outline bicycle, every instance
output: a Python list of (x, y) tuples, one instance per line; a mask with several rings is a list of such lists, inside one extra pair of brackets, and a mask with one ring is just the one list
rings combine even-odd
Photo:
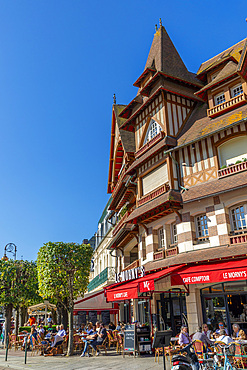
[[(233, 366), (230, 361), (228, 356), (233, 356), (235, 353), (235, 343), (231, 343), (228, 345), (224, 345), (218, 344), (218, 345), (222, 350), (224, 357), (224, 363), (223, 370), (237, 370), (237, 368), (234, 364)], [(216, 370), (220, 368), (222, 368), (222, 366), (219, 366), (218, 360), (217, 362), (214, 357), (214, 369)]]

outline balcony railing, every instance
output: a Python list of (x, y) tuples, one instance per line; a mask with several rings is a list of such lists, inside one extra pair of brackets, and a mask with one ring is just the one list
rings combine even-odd
[(162, 139), (165, 135), (166, 134), (162, 131), (144, 145), (138, 150), (135, 153), (135, 157), (137, 158), (141, 156), (143, 154), (155, 144)]
[(234, 174), (240, 172), (247, 170), (247, 161), (245, 161), (243, 162), (229, 166), (225, 168), (218, 170), (218, 177), (220, 178)]
[(247, 230), (240, 230), (242, 231), (238, 231), (234, 232), (234, 235), (231, 235), (230, 238), (230, 243), (231, 245), (236, 244), (238, 244), (247, 243)]
[(135, 268), (139, 267), (139, 260), (136, 260), (134, 261), (123, 269), (123, 271), (129, 270)]
[(137, 201), (138, 206), (140, 206), (155, 198), (164, 193), (168, 192), (170, 188), (168, 183), (166, 183), (153, 191), (147, 194), (142, 197), (141, 198), (141, 199)]
[(104, 270), (93, 279), (90, 281), (87, 288), (89, 292), (95, 289), (107, 281), (114, 281), (115, 279), (115, 272), (116, 272), (114, 267), (106, 267)]
[(166, 257), (171, 257), (178, 254), (178, 246), (176, 246), (165, 250), (165, 253)]
[(155, 261), (158, 260), (166, 258), (165, 257), (164, 250), (160, 250), (162, 251), (155, 252), (154, 255), (154, 259)]
[(207, 113), (209, 117), (214, 117), (218, 115), (234, 108), (247, 102), (247, 95), (244, 93), (241, 94), (229, 100), (215, 106), (207, 110)]
[(129, 214), (128, 210), (124, 215), (119, 221), (113, 230), (112, 235), (115, 236), (121, 228), (125, 221), (129, 215)]

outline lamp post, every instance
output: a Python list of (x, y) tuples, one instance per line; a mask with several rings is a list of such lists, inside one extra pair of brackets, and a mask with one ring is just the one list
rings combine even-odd
[(13, 243), (8, 243), (4, 248), (4, 257), (3, 257), (6, 261), (7, 257), (6, 253), (9, 252), (7, 253), (12, 253), (14, 257), (14, 260), (16, 260), (17, 250), (17, 248), (15, 244)]

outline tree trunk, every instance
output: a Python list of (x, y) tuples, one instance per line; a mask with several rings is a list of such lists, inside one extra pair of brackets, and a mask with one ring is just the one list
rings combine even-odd
[(56, 306), (57, 308), (57, 323), (59, 326), (62, 322), (62, 305), (59, 301)]
[(69, 356), (73, 355), (73, 333), (74, 335), (73, 326), (73, 307), (70, 307), (68, 311), (69, 325), (69, 334), (68, 345), (68, 349), (67, 356)]
[(51, 311), (53, 323), (56, 325), (57, 325), (57, 317), (56, 312), (53, 308)]
[(21, 307), (21, 321), (20, 326), (24, 326), (24, 325), (27, 320), (27, 316), (26, 318), (27, 312), (27, 308), (25, 307)]
[(19, 306), (17, 306), (16, 309), (15, 325), (15, 332), (16, 336), (18, 336), (19, 324), (19, 313), (20, 309), (19, 311)]
[(11, 304), (9, 304), (5, 306), (5, 325), (4, 342), (4, 348), (6, 348), (7, 342), (7, 338), (10, 333), (11, 327), (11, 320), (13, 305)]
[(62, 306), (61, 314), (62, 318), (61, 316), (61, 322), (64, 326), (65, 331), (67, 331), (68, 325), (68, 311), (63, 307)]

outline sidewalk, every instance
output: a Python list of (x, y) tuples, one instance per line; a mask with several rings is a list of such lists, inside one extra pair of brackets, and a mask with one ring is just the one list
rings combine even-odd
[[(147, 357), (135, 357), (126, 355), (124, 359), (122, 355), (116, 354), (114, 350), (109, 351), (107, 355), (94, 356), (89, 358), (87, 357), (81, 358), (78, 354), (70, 357), (62, 356), (51, 356), (45, 357), (37, 355), (31, 356), (31, 352), (28, 352), (27, 365), (24, 364), (24, 352), (11, 350), (9, 351), (7, 363), (5, 360), (5, 352), (0, 349), (0, 370), (5, 370), (10, 369), (14, 370), (25, 369), (42, 369), (48, 370), (52, 369), (67, 370), (92, 369), (97, 370), (101, 370), (105, 369), (110, 370), (112, 369), (117, 370), (129, 369), (138, 370), (150, 370), (148, 369), (159, 370), (164, 369), (162, 356), (159, 363), (155, 362), (153, 356)], [(166, 361), (166, 370), (170, 370), (171, 368), (170, 363)]]

